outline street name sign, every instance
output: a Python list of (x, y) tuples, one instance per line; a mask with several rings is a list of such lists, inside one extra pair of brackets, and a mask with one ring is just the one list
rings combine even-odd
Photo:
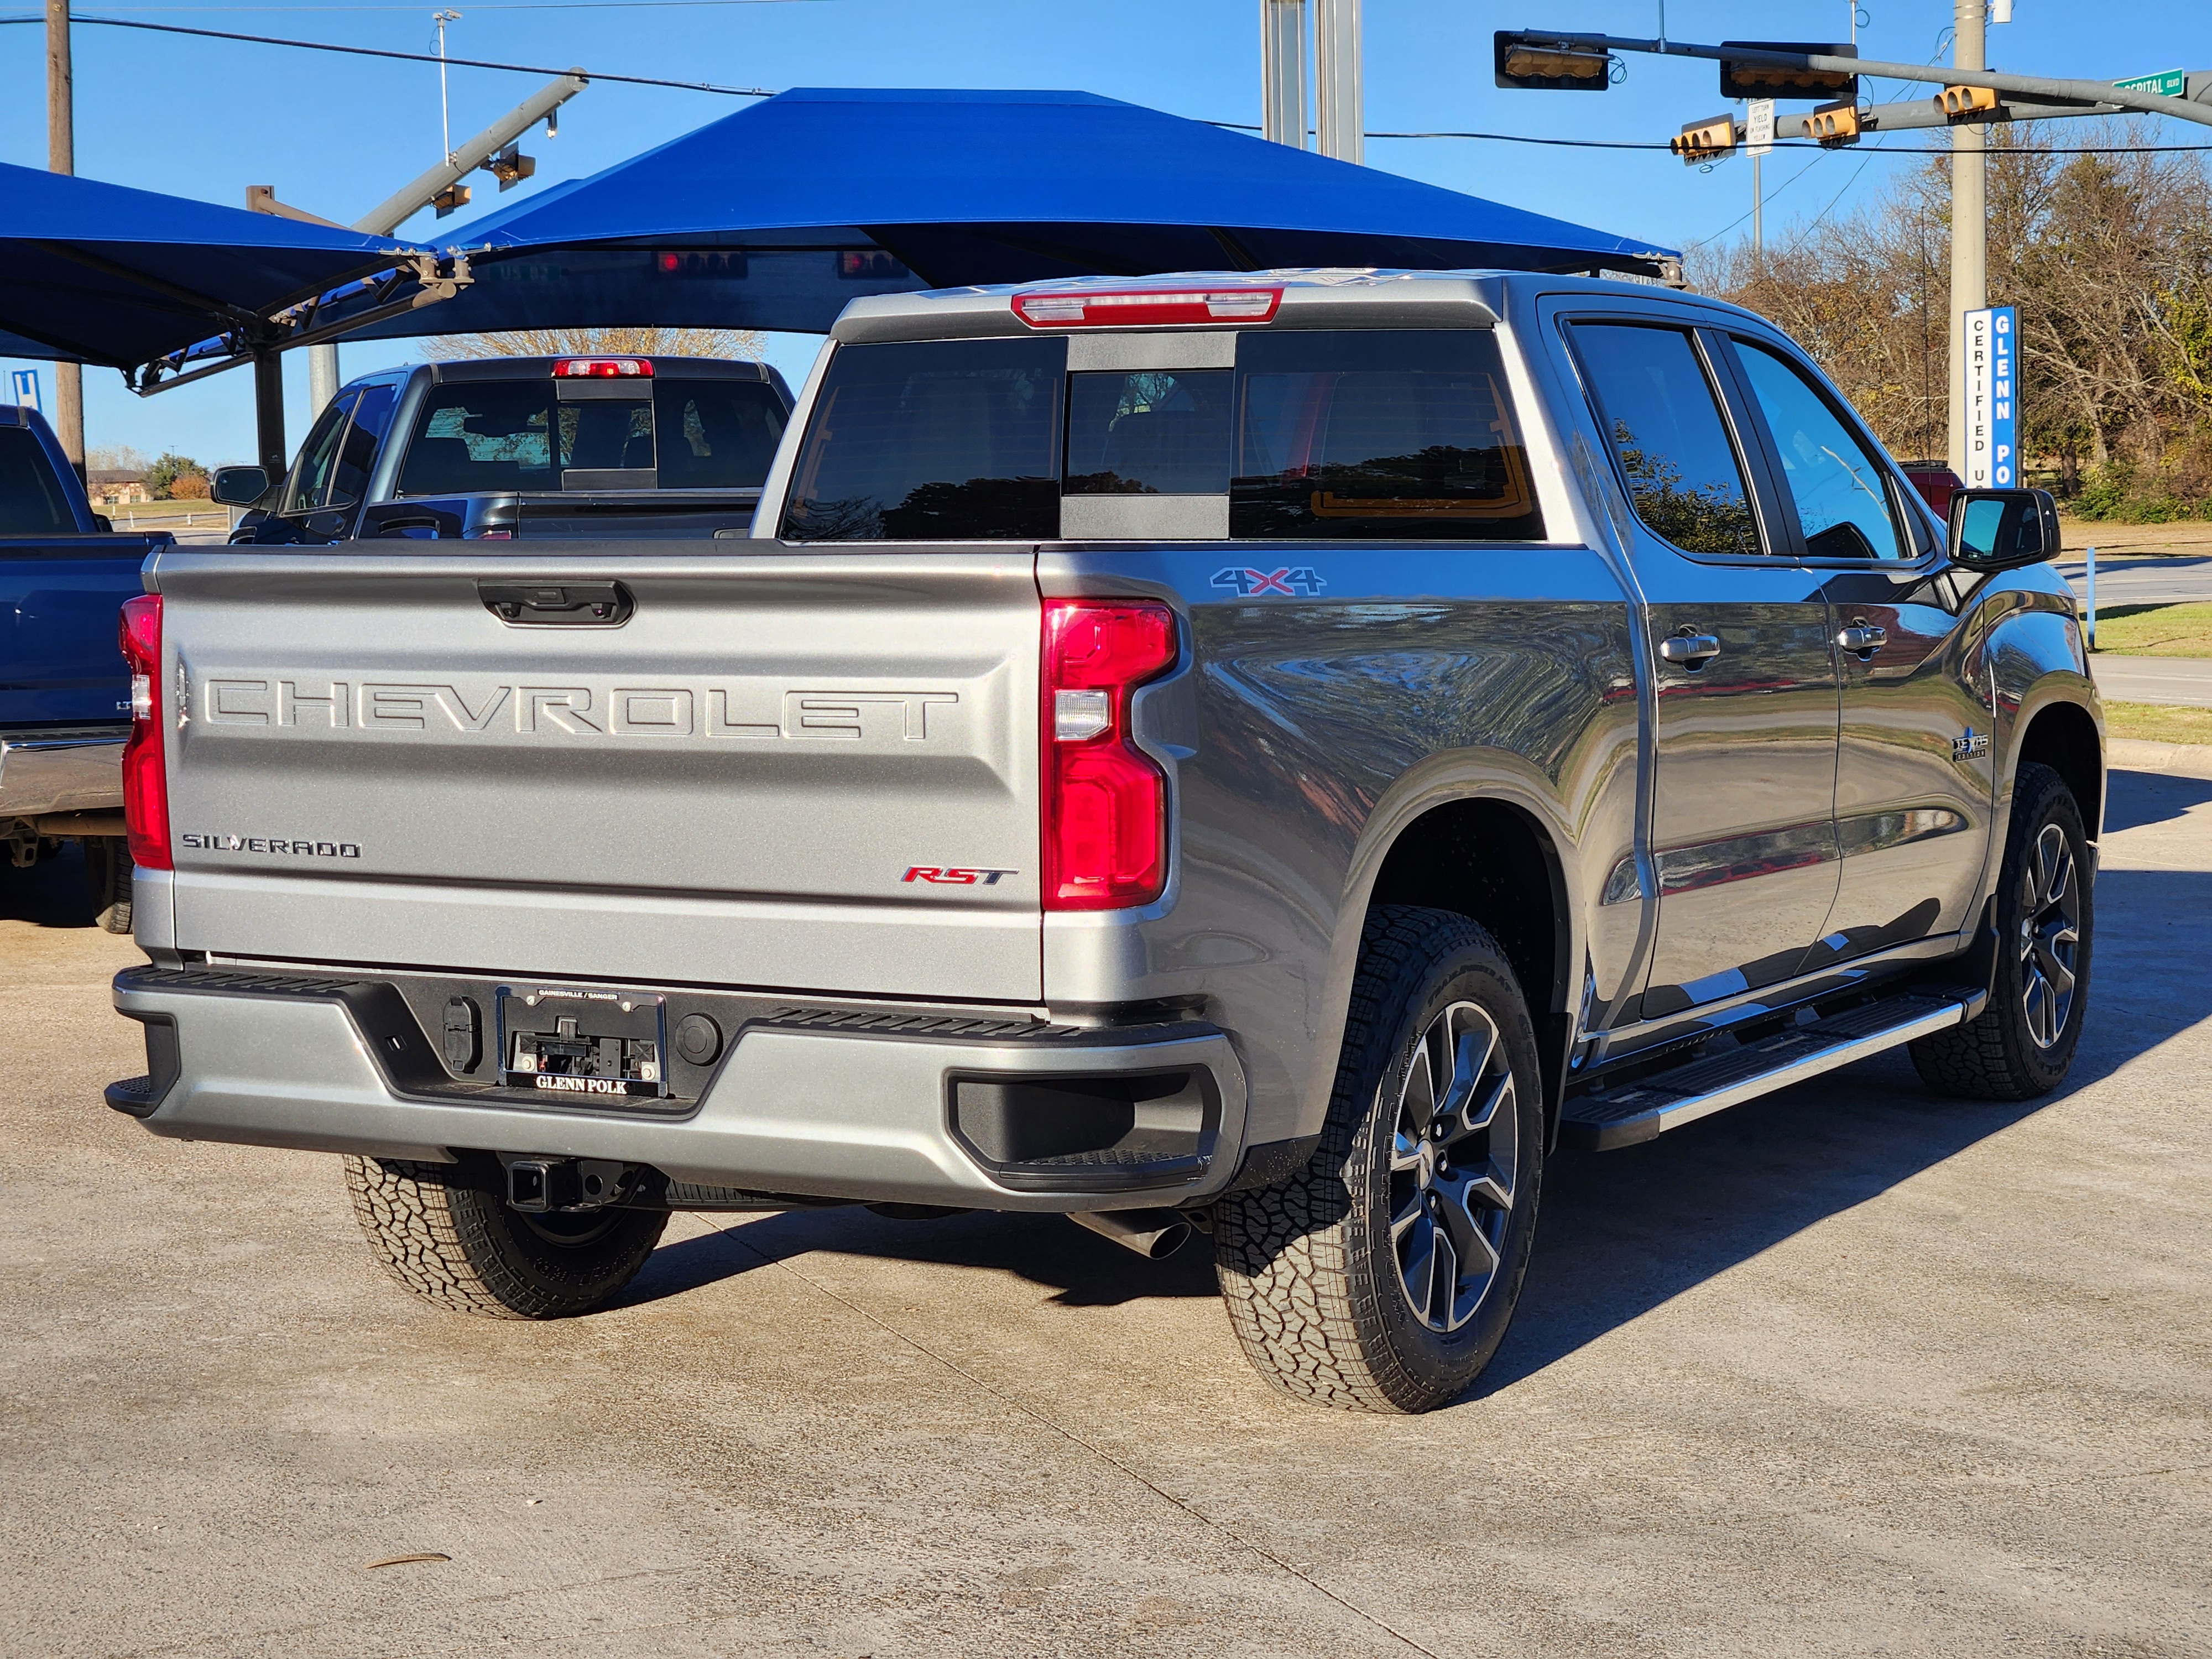
[(2179, 98), (2185, 96), (2187, 76), (2186, 70), (2178, 69), (2119, 80), (2112, 83), (2117, 89), (2140, 92), (2162, 96)]
[(1998, 306), (1965, 313), (1966, 417), (1965, 484), (1971, 489), (2010, 489), (2018, 487), (2014, 372), (2017, 326), (2017, 307)]

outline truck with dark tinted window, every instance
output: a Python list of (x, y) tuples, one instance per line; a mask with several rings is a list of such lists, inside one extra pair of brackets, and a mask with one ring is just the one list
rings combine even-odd
[(214, 480), (216, 500), (246, 507), (230, 540), (255, 545), (319, 544), (379, 538), (503, 539), (593, 537), (616, 526), (623, 535), (744, 535), (792, 403), (778, 372), (761, 362), (645, 355), (498, 357), (420, 364), (366, 375), (345, 386), (316, 420), (287, 475), (273, 483), (261, 467), (221, 468)]
[(111, 932), (131, 931), (131, 864), (125, 849), (119, 759), (131, 728), (130, 681), (117, 641), (117, 612), (125, 600), (141, 591), (140, 568), (149, 551), (172, 541), (167, 532), (118, 535), (92, 507), (82, 484), (43, 416), (27, 406), (0, 405), (0, 841), (13, 867), (26, 868), (70, 842), (82, 844), (92, 906)]
[(1231, 1323), (1256, 1367), (1295, 1396), (1344, 1407), (1421, 1410), (1464, 1391), (1498, 1346), (1521, 1288), (1551, 1150), (1624, 1148), (1892, 1048), (1942, 1094), (2021, 1099), (2064, 1079), (2087, 1011), (2102, 726), (2047, 495), (1962, 489), (1941, 522), (1802, 350), (1748, 312), (1652, 287), (1538, 275), (1368, 271), (1094, 279), (866, 299), (847, 308), (799, 398), (749, 537), (164, 551), (129, 613), (143, 707), (131, 750), (145, 966), (117, 979), (118, 1007), (144, 1027), (149, 1067), (107, 1097), (155, 1133), (339, 1153), (370, 1248), (402, 1285), (457, 1310), (538, 1318), (600, 1306), (636, 1273), (672, 1212), (864, 1204), (909, 1218), (957, 1209), (1060, 1212), (1148, 1255), (1209, 1234)]

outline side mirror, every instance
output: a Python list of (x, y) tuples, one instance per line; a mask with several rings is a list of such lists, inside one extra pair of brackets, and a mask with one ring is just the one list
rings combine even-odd
[(222, 467), (216, 470), (210, 488), (214, 502), (228, 506), (250, 507), (266, 495), (270, 488), (268, 473), (264, 468), (257, 465)]
[(2049, 491), (2039, 489), (1960, 489), (1952, 495), (1948, 511), (1948, 553), (1953, 562), (1978, 571), (1994, 571), (2047, 561), (2060, 552), (2060, 532), (2056, 505)]

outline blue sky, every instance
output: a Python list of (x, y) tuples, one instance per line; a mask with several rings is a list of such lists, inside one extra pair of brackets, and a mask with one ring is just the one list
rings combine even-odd
[[(447, 37), (453, 55), (778, 88), (805, 85), (1078, 88), (1194, 117), (1256, 123), (1260, 101), (1257, 0), (764, 0), (763, 3), (532, 7), (448, 0), (463, 15)], [(437, 70), (431, 66), (82, 26), (75, 33), (78, 172), (114, 182), (242, 206), (247, 185), (272, 184), (281, 198), (343, 222), (363, 213), (440, 155)], [(1627, 81), (1602, 96), (1504, 92), (1492, 86), (1492, 30), (1542, 26), (1638, 34), (1656, 32), (1657, 0), (1365, 0), (1367, 126), (1394, 131), (1455, 129), (1652, 141), (1722, 108), (1711, 64), (1630, 58)], [(1377, 140), (1368, 143), (1370, 166), (1669, 245), (1743, 234), (1751, 179), (1741, 159), (1704, 174), (1665, 155), (1443, 140)], [(2073, 0), (2014, 0), (2015, 22), (1990, 29), (1992, 63), (2014, 70), (2105, 79), (2185, 65), (2212, 68), (2212, 9), (2201, 0), (2142, 0), (2088, 7)], [(242, 373), (141, 401), (110, 370), (87, 372), (88, 443), (182, 451), (214, 464), (249, 456), (252, 388)], [(526, 191), (592, 173), (739, 107), (722, 96), (597, 83), (566, 107), (557, 139), (532, 143), (540, 169)], [(93, 14), (409, 51), (429, 50), (431, 4), (106, 4), (79, 0)], [(1773, 158), (1765, 169), (1770, 236), (1795, 221), (1842, 217), (1911, 161), (1856, 153)], [(1668, 32), (1683, 40), (1847, 38), (1847, 0), (1671, 0)], [(44, 165), (43, 30), (0, 27), (0, 160)], [(1919, 63), (1935, 57), (1951, 0), (1864, 0), (1859, 42), (1865, 56)], [(456, 68), (450, 80), (455, 133), (474, 132), (539, 83), (531, 76)], [(413, 356), (399, 341), (344, 348), (348, 375)], [(811, 337), (773, 337), (769, 355), (794, 380), (813, 354)], [(305, 362), (288, 359), (293, 441), (304, 431)], [(520, 198), (475, 176), (478, 208)], [(2160, 137), (2212, 137), (2174, 123)], [(427, 212), (404, 229), (424, 234), (435, 222)]]

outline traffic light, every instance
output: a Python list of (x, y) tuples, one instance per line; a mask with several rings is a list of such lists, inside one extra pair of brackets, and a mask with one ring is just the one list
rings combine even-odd
[(469, 204), (472, 195), (469, 185), (456, 183), (449, 185), (432, 198), (431, 204), (436, 209), (436, 217), (442, 218)]
[(1945, 114), (1953, 119), (1971, 119), (1978, 115), (1996, 109), (2000, 101), (2000, 94), (1993, 88), (1968, 86), (1946, 87), (1935, 100)]
[(1685, 125), (1679, 135), (1669, 142), (1669, 148), (1689, 165), (1724, 159), (1735, 148), (1738, 138), (1733, 117), (1724, 114)]
[(536, 164), (533, 157), (520, 153), (518, 142), (509, 143), (486, 163), (486, 167), (498, 179), (500, 191), (504, 191), (518, 183), (534, 176)]
[(1825, 148), (1838, 148), (1856, 143), (1862, 132), (1859, 113), (1855, 102), (1846, 100), (1819, 106), (1806, 118), (1807, 132)]
[[(1724, 58), (1720, 62), (1720, 93), (1725, 99), (1856, 99), (1859, 89), (1856, 74), (1740, 62)], [(1754, 41), (1723, 41), (1722, 51), (1735, 48), (1769, 52), (1856, 58), (1858, 54), (1854, 44)]]
[(1495, 83), (1502, 88), (1605, 92), (1610, 83), (1613, 61), (1607, 52), (1540, 36), (1500, 31), (1494, 35)]

